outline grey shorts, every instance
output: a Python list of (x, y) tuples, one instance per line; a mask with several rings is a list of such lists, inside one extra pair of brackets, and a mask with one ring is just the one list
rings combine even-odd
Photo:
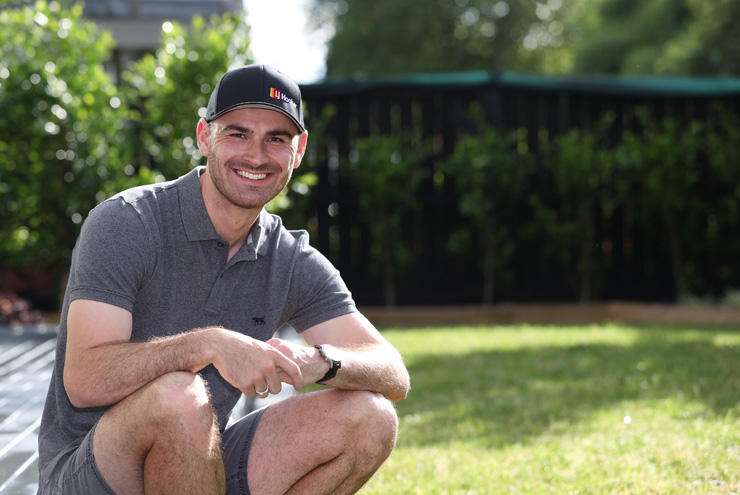
[[(38, 495), (116, 495), (106, 482), (96, 464), (92, 447), (95, 430), (94, 426), (78, 447), (58, 462), (50, 478), (40, 483)], [(222, 435), (223, 458), (226, 477), (226, 494), (231, 495), (249, 495), (247, 476), (247, 463), (251, 445), (256, 429), (264, 411), (264, 408), (252, 412), (230, 426)]]

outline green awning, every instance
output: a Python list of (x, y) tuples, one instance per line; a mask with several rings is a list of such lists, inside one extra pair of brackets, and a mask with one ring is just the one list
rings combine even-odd
[(550, 91), (559, 93), (615, 95), (695, 97), (715, 97), (740, 95), (740, 78), (720, 77), (710, 78), (639, 76), (618, 76), (598, 75), (576, 76), (547, 76), (520, 74), (511, 72), (491, 73), (484, 71), (470, 71), (466, 72), (419, 74), (397, 77), (376, 78), (362, 77), (335, 79), (328, 79), (315, 83), (301, 85), (305, 98), (333, 95), (349, 95), (384, 89), (443, 89), (485, 87), (496, 87), (527, 90)]

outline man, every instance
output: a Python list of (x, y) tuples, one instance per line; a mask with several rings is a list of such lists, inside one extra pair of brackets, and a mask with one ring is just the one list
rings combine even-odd
[[(339, 274), (323, 256), (309, 246), (305, 231), (286, 231), (278, 217), (265, 212), (262, 207), (285, 187), (308, 145), (298, 85), (268, 66), (248, 66), (226, 73), (211, 96), (205, 118), (197, 122), (197, 143), (208, 164), (173, 181), (127, 190), (98, 205), (87, 218), (75, 248), (61, 318), (56, 363), (39, 435), (40, 494), (211, 494), (354, 493), (380, 466), (396, 443), (397, 417), (390, 401), (405, 398), (410, 380), (399, 354), (357, 310)], [(329, 389), (299, 395), (252, 413), (225, 430), (226, 419), (241, 393), (264, 397), (288, 383), (298, 388), (318, 381)], [(270, 337), (286, 321), (303, 334), (308, 347)]]

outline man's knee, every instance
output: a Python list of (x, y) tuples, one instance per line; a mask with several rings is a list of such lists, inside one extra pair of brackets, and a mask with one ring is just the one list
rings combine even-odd
[(353, 442), (355, 446), (362, 449), (375, 456), (385, 459), (394, 447), (396, 442), (398, 431), (398, 417), (394, 406), (391, 401), (376, 393), (365, 391), (339, 391), (338, 398), (345, 412), (345, 417), (351, 433), (349, 441)]
[(183, 371), (162, 375), (121, 401), (105, 413), (95, 429), (94, 444), (95, 455), (109, 473), (121, 468), (142, 462), (157, 442), (162, 441), (170, 448), (194, 447), (207, 450), (212, 443), (215, 416), (211, 407), (205, 382), (197, 375)]
[(147, 387), (147, 391), (152, 407), (152, 412), (157, 421), (167, 424), (175, 423), (179, 425), (186, 426), (191, 429), (196, 428), (210, 429), (214, 416), (206, 383), (199, 375), (187, 372), (172, 372), (161, 376), (151, 382)]

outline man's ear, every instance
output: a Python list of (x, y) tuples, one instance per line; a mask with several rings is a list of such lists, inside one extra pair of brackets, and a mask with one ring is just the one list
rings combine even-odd
[(308, 138), (308, 131), (303, 131), (299, 137), (299, 140), (293, 167), (294, 169), (299, 167), (301, 163), (303, 157), (307, 148)]
[(209, 152), (210, 138), (210, 128), (208, 124), (202, 117), (198, 122), (196, 128), (196, 137), (198, 148), (202, 156), (207, 156)]

